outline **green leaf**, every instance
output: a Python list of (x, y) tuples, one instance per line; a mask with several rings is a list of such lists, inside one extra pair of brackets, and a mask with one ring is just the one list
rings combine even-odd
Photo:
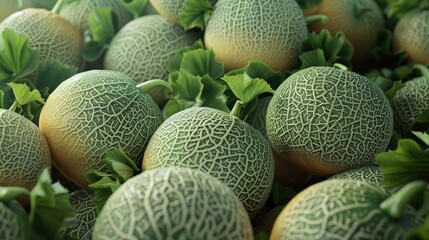
[[(370, 64), (373, 68), (377, 69), (382, 67), (386, 67), (386, 64), (388, 67), (395, 68), (401, 66), (406, 59), (406, 54), (402, 51), (395, 51), (392, 46), (393, 36), (392, 30), (387, 28), (383, 28), (378, 34), (377, 39), (377, 43), (375, 47), (371, 51), (372, 62)], [(396, 80), (402, 80), (401, 78)]]
[(103, 8), (97, 7), (89, 13), (88, 17), (89, 29), (89, 33), (86, 33), (88, 36), (83, 39), (85, 39), (84, 48), (82, 55), (86, 61), (94, 61), (99, 58), (110, 43), (112, 39), (119, 30), (118, 18), (114, 11), (109, 7)]
[(7, 203), (17, 198), (17, 197), (25, 195), (29, 195), (30, 192), (26, 189), (21, 187), (6, 187), (0, 186), (0, 201), (6, 204)]
[(403, 239), (406, 240), (429, 240), (429, 215), (427, 215), (423, 224), (420, 226), (410, 230), (406, 233)]
[(211, 4), (209, 0), (184, 0), (184, 8), (179, 14), (180, 23), (184, 28), (186, 30), (197, 28), (201, 30), (204, 30), (210, 18), (211, 14), (214, 9), (213, 5)]
[(410, 131), (423, 142), (427, 145), (428, 148), (429, 146), (429, 134), (424, 132)]
[(413, 10), (418, 9), (423, 9), (429, 7), (429, 1), (427, 0), (388, 0), (388, 5), (386, 9), (385, 10), (386, 13), (389, 18), (394, 17), (398, 19), (402, 18), (404, 15)]
[(399, 139), (397, 149), (393, 151), (383, 152), (376, 155), (376, 163), (380, 165), (380, 169), (383, 175), (382, 185), (386, 187), (391, 187), (407, 183), (414, 180), (428, 180), (429, 178), (429, 161), (429, 149), (422, 150), (418, 143), (411, 139)]
[(40, 176), (36, 185), (30, 193), (31, 207), (29, 217), (29, 221), (33, 231), (37, 235), (42, 237), (45, 239), (59, 239), (61, 235), (65, 230), (66, 227), (70, 226), (73, 222), (75, 214), (76, 214), (71, 205), (69, 191), (59, 183), (52, 184), (52, 179), (51, 181), (49, 170), (45, 169)]
[(201, 97), (203, 104), (201, 106), (214, 108), (228, 113), (230, 111), (226, 103), (227, 102), (227, 98), (224, 93), (226, 89), (226, 86), (218, 81), (213, 79), (207, 75), (201, 78), (201, 81), (204, 87), (202, 92)]
[(343, 32), (337, 32), (334, 38), (327, 29), (323, 29), (319, 33), (313, 32), (302, 42), (301, 47), (301, 53), (299, 57), (301, 61), (301, 69), (306, 68), (312, 66), (332, 66), (336, 63), (339, 63), (351, 68), (351, 58), (353, 54), (353, 45), (346, 38)]
[(306, 9), (310, 9), (316, 7), (321, 4), (322, 0), (298, 0), (296, 1), (300, 6), (301, 8), (305, 10)]
[(162, 110), (162, 114), (164, 118), (165, 119), (166, 119), (174, 114), (183, 110), (186, 109), (185, 105), (188, 105), (184, 103), (177, 99), (171, 99), (165, 104)]
[(231, 90), (244, 106), (247, 104), (259, 95), (263, 93), (272, 93), (274, 92), (267, 82), (265, 80), (258, 78), (254, 79), (250, 77), (245, 73), (237, 75), (231, 76), (225, 76), (221, 79), (227, 83)]
[(415, 117), (415, 122), (418, 123), (422, 123), (424, 124), (429, 123), (429, 109), (426, 110), (422, 112), (424, 113), (419, 114), (421, 115), (419, 116), (416, 118)]
[(46, 60), (41, 63), (38, 68), (38, 74), (35, 83), (36, 87), (41, 91), (44, 98), (47, 98), (51, 92), (57, 88), (60, 83), (76, 74), (78, 70), (78, 68), (74, 66), (66, 65), (55, 59), (50, 59)]
[(387, 91), (385, 93), (386, 98), (390, 101), (391, 101), (398, 91), (404, 87), (405, 87), (405, 83), (404, 85), (401, 81), (395, 81), (394, 83), (393, 81), (393, 86)]
[(183, 57), (181, 63), (180, 70), (185, 71), (195, 76), (201, 76), (208, 75), (214, 79), (220, 78), (224, 73), (224, 64), (216, 60), (214, 51), (212, 50), (196, 49), (183, 53)]
[(177, 52), (170, 62), (168, 68), (168, 72), (171, 73), (175, 72), (180, 70), (180, 68), (183, 56), (184, 53), (187, 52), (197, 49), (204, 49), (204, 45), (201, 39), (199, 39), (190, 46), (184, 47), (179, 51)]
[(121, 0), (122, 5), (135, 17), (133, 18), (137, 18), (143, 15), (145, 9), (148, 3), (148, 0)]
[(16, 101), (22, 106), (26, 105), (34, 101), (36, 101), (42, 104), (46, 103), (45, 102), (40, 93), (37, 89), (30, 90), (30, 88), (25, 84), (8, 83), (8, 84), (12, 89), (15, 96)]
[(20, 35), (16, 34), (13, 30), (6, 28), (1, 32), (0, 47), (0, 68), (1, 72), (0, 77), (0, 83), (8, 80), (12, 81), (16, 79), (23, 78), (36, 70), (37, 66), (38, 58), (38, 54), (36, 50), (31, 49), (28, 45), (28, 38), (24, 35)]
[(107, 152), (104, 160), (107, 164), (107, 167), (114, 173), (120, 176), (122, 181), (123, 182), (124, 182), (130, 178), (135, 175), (135, 173), (139, 171), (139, 169), (136, 164), (125, 152), (122, 148), (118, 148)]

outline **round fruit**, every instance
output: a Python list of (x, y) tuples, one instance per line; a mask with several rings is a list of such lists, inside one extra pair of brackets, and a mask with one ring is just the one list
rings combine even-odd
[(422, 11), (412, 11), (400, 19), (400, 20), (395, 27), (393, 37), (393, 46), (395, 50), (400, 51), (404, 51), (407, 56), (409, 61), (413, 63), (429, 64), (429, 43), (427, 40), (429, 36), (429, 10)]
[(329, 176), (347, 169), (374, 164), (376, 154), (386, 150), (392, 134), (393, 124), (392, 110), (387, 99), (382, 91), (365, 77), (353, 72), (331, 67), (310, 67), (297, 72), (284, 81), (274, 94), (267, 111), (267, 133), (274, 149), (281, 154), (285, 155), (285, 159), (313, 174), (325, 176)]
[(376, 46), (378, 35), (384, 26), (384, 17), (380, 8), (374, 0), (323, 0), (320, 5), (303, 13), (306, 15), (314, 15), (319, 14), (328, 17), (328, 22), (324, 24), (317, 22), (309, 25), (309, 30), (319, 32), (326, 27), (331, 34), (335, 35), (337, 32), (342, 31), (346, 37), (352, 44), (354, 48), (352, 59), (352, 66), (361, 69), (368, 59), (372, 49)]
[(350, 169), (346, 171), (336, 174), (329, 178), (330, 179), (347, 179), (364, 181), (375, 184), (379, 186), (381, 181), (383, 178), (383, 176), (379, 166), (365, 166), (363, 167), (354, 169)]
[(307, 188), (294, 197), (284, 208), (275, 222), (270, 238), (271, 240), (282, 239), (369, 239), (373, 240), (384, 239), (402, 239), (403, 235), (409, 230), (422, 224), (423, 219), (416, 216), (416, 211), (411, 206), (407, 206), (402, 216), (398, 219), (391, 218), (379, 205), (391, 195), (384, 189), (368, 182), (352, 180), (336, 179), (321, 182), (313, 185)]
[(243, 203), (252, 218), (264, 205), (270, 193), (274, 174), (274, 161), (272, 151), (268, 142), (258, 131), (246, 123), (235, 117), (219, 110), (203, 107), (186, 109), (171, 116), (157, 129), (150, 141), (145, 152), (142, 168), (143, 170), (171, 166), (187, 167), (200, 170), (210, 174), (228, 185)]
[(78, 190), (70, 193), (70, 201), (71, 205), (76, 213), (76, 219), (73, 225), (68, 228), (67, 232), (67, 236), (75, 239), (86, 240), (91, 240), (92, 233), (93, 229), (98, 213), (97, 207), (94, 201), (94, 196), (92, 192), (88, 190)]
[(307, 35), (308, 31), (301, 8), (294, 0), (244, 0), (240, 1), (220, 0), (217, 3), (205, 30), (204, 42), (208, 49), (213, 49), (218, 60), (224, 62), (225, 70), (232, 70), (246, 66), (250, 60), (258, 60), (263, 62), (268, 65), (273, 69), (282, 71), (287, 70), (297, 63), (301, 43)]
[[(168, 20), (177, 24), (180, 24), (179, 14), (184, 8), (184, 0), (150, 0), (150, 2), (159, 14)], [(218, 1), (216, 0), (209, 0), (210, 4), (214, 4)]]
[(186, 168), (169, 167), (171, 168), (162, 168), (146, 171), (126, 181), (121, 187), (116, 190), (106, 203), (99, 215), (94, 226), (93, 239), (182, 239), (253, 239), (251, 223), (246, 211), (242, 204), (232, 191), (225, 184), (203, 172)]
[(185, 32), (183, 28), (173, 23), (169, 22), (159, 15), (149, 15), (134, 20), (125, 25), (115, 36), (112, 40), (109, 48), (106, 53), (104, 61), (104, 68), (121, 72), (127, 75), (139, 83), (154, 79), (166, 79), (168, 72), (168, 64), (178, 51), (194, 42), (195, 36), (189, 32)]
[(18, 202), (14, 201), (8, 203), (4, 203), (0, 200), (0, 239), (11, 240), (25, 240), (30, 238), (27, 233), (28, 233), (28, 228), (29, 226), (25, 223), (26, 219), (22, 218), (16, 211), (21, 211), (25, 213), (25, 210), (21, 208), (21, 206)]
[(88, 14), (96, 8), (105, 8), (109, 7), (115, 12), (118, 19), (118, 27), (120, 28), (132, 19), (131, 13), (122, 5), (121, 1), (115, 0), (81, 0), (77, 1), (72, 1), (68, 3), (62, 5), (58, 14), (78, 28), (80, 32), (84, 32), (88, 27)]
[(139, 165), (146, 145), (153, 133), (162, 122), (162, 116), (160, 110), (148, 96), (137, 89), (134, 81), (122, 73), (104, 70), (94, 70), (77, 74), (61, 83), (48, 98), (41, 112), (39, 122), (40, 129), (48, 141), (51, 151), (54, 164), (62, 173), (66, 177), (82, 188), (88, 187), (84, 176), (87, 170), (91, 168), (98, 170), (104, 169), (104, 163), (101, 161), (107, 151), (120, 147)]
[(429, 109), (429, 78), (423, 77), (419, 77), (406, 82), (404, 87), (397, 91), (394, 97), (392, 98), (391, 103), (393, 109), (394, 117), (395, 130), (401, 133), (405, 133), (413, 128), (416, 119), (422, 114)]
[(61, 17), (45, 9), (27, 8), (11, 15), (0, 23), (0, 33), (4, 28), (9, 28), (19, 34), (26, 35), (28, 38), (28, 46), (37, 50), (38, 50), (39, 60), (42, 61), (52, 58), (56, 59), (63, 63), (81, 68), (83, 65), (83, 61), (80, 55), (83, 48), (83, 41), (80, 33), (77, 28)]
[(17, 186), (24, 187), (30, 190), (34, 187), (37, 182), (40, 175), (44, 169), (51, 166), (51, 156), (49, 150), (48, 143), (35, 124), (23, 116), (11, 111), (0, 109), (0, 185), (5, 186)]

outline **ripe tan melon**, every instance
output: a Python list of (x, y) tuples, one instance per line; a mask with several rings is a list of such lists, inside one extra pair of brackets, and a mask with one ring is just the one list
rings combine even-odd
[(297, 62), (301, 43), (306, 37), (308, 32), (306, 23), (301, 9), (295, 0), (245, 0), (239, 1), (223, 0), (219, 0), (216, 4), (213, 12), (205, 30), (204, 42), (208, 49), (213, 49), (218, 60), (224, 62), (226, 70), (232, 70), (246, 66), (250, 60), (258, 60), (265, 63), (275, 70), (284, 71), (293, 67)]

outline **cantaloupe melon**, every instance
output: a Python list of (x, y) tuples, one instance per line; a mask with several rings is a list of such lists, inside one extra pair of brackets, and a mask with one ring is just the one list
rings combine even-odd
[(186, 109), (171, 116), (157, 129), (150, 141), (145, 152), (142, 166), (142, 170), (173, 166), (188, 167), (206, 172), (220, 180), (230, 187), (243, 203), (252, 218), (264, 205), (269, 196), (274, 176), (274, 161), (272, 151), (268, 142), (258, 131), (246, 123), (235, 117), (219, 110), (205, 107), (195, 107)]
[(301, 9), (295, 0), (243, 0), (239, 1), (223, 0), (219, 0), (216, 4), (213, 12), (205, 30), (204, 43), (208, 49), (213, 49), (219, 61), (224, 62), (226, 70), (232, 70), (246, 66), (250, 60), (259, 60), (270, 66), (272, 69), (282, 71), (292, 68), (297, 62), (301, 43), (307, 35), (308, 31), (306, 23)]
[(187, 168), (169, 167), (171, 168), (162, 168), (146, 171), (130, 179), (114, 192), (108, 200), (97, 218), (92, 236), (94, 240), (103, 239), (203, 239), (253, 239), (252, 228), (249, 217), (245, 209), (235, 194), (223, 183), (211, 176), (200, 171)]
[(185, 32), (181, 27), (173, 23), (169, 22), (160, 15), (149, 15), (134, 20), (125, 25), (115, 36), (112, 40), (109, 48), (106, 53), (104, 60), (104, 68), (108, 70), (113, 70), (121, 72), (127, 75), (139, 83), (154, 79), (166, 79), (168, 72), (168, 65), (171, 60), (179, 50), (186, 46), (190, 46), (195, 41), (195, 35), (189, 32)]
[(321, 182), (313, 185), (296, 195), (286, 206), (282, 211), (276, 220), (270, 238), (271, 240), (306, 239), (366, 239), (370, 240), (395, 239), (402, 239), (403, 235), (409, 230), (422, 224), (423, 219), (416, 215), (416, 210), (410, 206), (406, 206), (404, 213), (397, 219), (391, 218), (379, 205), (391, 195), (383, 188), (367, 182), (354, 180), (335, 179)]
[(118, 27), (120, 28), (132, 19), (131, 13), (122, 5), (121, 0), (80, 0), (78, 1), (71, 1), (70, 3), (66, 3), (62, 5), (59, 11), (59, 15), (71, 23), (75, 26), (82, 32), (88, 28), (88, 14), (96, 8), (98, 7), (103, 8), (110, 7), (118, 18)]
[(45, 9), (27, 8), (11, 15), (0, 23), (0, 33), (4, 28), (9, 28), (19, 34), (28, 36), (28, 46), (37, 50), (38, 50), (39, 60), (42, 61), (52, 58), (59, 60), (62, 63), (82, 68), (83, 64), (83, 61), (80, 54), (83, 48), (83, 41), (80, 33), (77, 28), (61, 17), (56, 14)]
[(87, 170), (91, 168), (101, 170), (106, 165), (101, 161), (107, 151), (120, 147), (139, 165), (146, 145), (153, 133), (162, 122), (162, 115), (160, 110), (149, 96), (139, 91), (132, 79), (121, 73), (107, 70), (93, 70), (77, 74), (61, 83), (48, 98), (40, 114), (39, 125), (41, 131), (48, 141), (54, 164), (65, 176), (81, 187), (87, 187), (87, 182), (84, 176)]
[(40, 175), (44, 169), (51, 167), (51, 156), (49, 150), (48, 143), (35, 124), (23, 116), (8, 110), (0, 109), (0, 185), (5, 186), (17, 186), (24, 187), (30, 190), (34, 187), (37, 182)]
[(386, 150), (393, 131), (393, 121), (392, 110), (387, 99), (382, 91), (365, 77), (353, 72), (331, 67), (311, 67), (299, 71), (287, 78), (277, 90), (268, 106), (266, 123), (268, 136), (275, 150), (281, 154), (285, 155), (283, 159), (291, 162), (316, 175), (329, 176), (348, 169), (374, 164), (376, 154)]
[(71, 205), (76, 213), (75, 219), (76, 219), (72, 226), (68, 227), (67, 236), (81, 240), (91, 240), (92, 233), (95, 222), (98, 215), (97, 207), (94, 201), (94, 194), (89, 190), (82, 190), (84, 189), (75, 191), (70, 194), (70, 201)]
[(381, 181), (383, 178), (383, 176), (379, 166), (365, 166), (358, 168), (350, 169), (346, 171), (336, 174), (329, 178), (330, 179), (347, 179), (364, 181), (375, 184), (376, 185), (380, 185)]
[[(28, 233), (28, 227), (25, 223), (26, 219), (22, 219), (17, 213), (12, 210), (14, 208), (20, 207), (18, 202), (15, 201), (7, 203), (0, 202), (0, 239), (11, 240), (26, 240), (30, 237)], [(26, 211), (23, 208), (22, 211)]]
[(429, 107), (429, 78), (425, 77), (419, 77), (406, 82), (404, 87), (398, 90), (394, 97), (392, 98), (391, 103), (394, 115), (394, 124), (395, 130), (401, 133), (405, 133), (413, 128), (415, 123), (415, 119), (420, 116), (423, 112), (428, 111)]
[[(185, 8), (184, 0), (150, 0), (150, 2), (159, 14), (171, 22), (178, 24), (180, 24), (180, 20), (179, 16), (180, 12)], [(209, 0), (210, 4), (214, 4), (218, 1), (216, 0)]]

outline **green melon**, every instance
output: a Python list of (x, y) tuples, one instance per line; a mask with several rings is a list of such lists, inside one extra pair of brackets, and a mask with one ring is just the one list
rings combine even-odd
[[(0, 239), (7, 240), (26, 240), (30, 238), (28, 231), (28, 227), (26, 223), (26, 219), (22, 218), (16, 211), (19, 207), (19, 211), (26, 212), (21, 207), (19, 203), (14, 200), (8, 203), (0, 202)], [(15, 211), (12, 209), (16, 209)]]
[(284, 240), (291, 239), (362, 239), (373, 240), (396, 239), (402, 239), (403, 235), (410, 229), (418, 226), (423, 223), (423, 218), (417, 217), (415, 209), (410, 206), (406, 207), (405, 211), (399, 219), (392, 219), (386, 212), (380, 208), (380, 204), (390, 196), (385, 189), (367, 182), (354, 180), (335, 179), (318, 183), (307, 188), (294, 197), (284, 208), (275, 222), (270, 239), (275, 240), (280, 239)]
[(81, 240), (91, 240), (92, 233), (93, 229), (98, 213), (96, 205), (93, 199), (93, 193), (89, 190), (80, 190), (70, 193), (70, 202), (72, 206), (76, 213), (76, 219), (73, 225), (68, 228), (67, 232), (67, 236), (73, 238)]
[(136, 86), (134, 81), (122, 73), (104, 70), (94, 70), (77, 74), (61, 83), (48, 98), (41, 112), (39, 122), (40, 129), (48, 141), (55, 166), (68, 178), (81, 187), (87, 187), (87, 182), (84, 177), (86, 171), (90, 168), (103, 169), (104, 164), (101, 160), (106, 152), (118, 147), (122, 147), (136, 163), (140, 165), (146, 144), (153, 133), (162, 122), (162, 115), (160, 110), (149, 96), (139, 91)]
[(381, 181), (383, 178), (383, 176), (379, 166), (366, 166), (358, 168), (352, 169), (336, 174), (329, 178), (330, 179), (347, 179), (365, 181), (379, 186)]
[(306, 37), (308, 32), (306, 23), (301, 9), (295, 0), (243, 0), (239, 1), (223, 0), (219, 0), (217, 3), (205, 30), (204, 42), (208, 49), (213, 49), (218, 60), (224, 62), (226, 71), (239, 68), (246, 66), (250, 60), (258, 60), (265, 63), (275, 70), (285, 71), (291, 68), (298, 62), (298, 58), (301, 43)]
[(172, 166), (187, 167), (197, 169), (210, 174), (228, 185), (236, 194), (243, 203), (252, 218), (264, 205), (270, 193), (274, 174), (274, 164), (273, 153), (267, 140), (254, 128), (237, 118), (224, 112), (215, 109), (204, 107), (195, 107), (178, 112), (167, 119), (157, 130), (152, 137), (145, 151), (142, 170)]
[(166, 79), (168, 72), (168, 65), (171, 60), (179, 50), (186, 46), (190, 46), (195, 41), (195, 35), (189, 32), (185, 32), (181, 27), (173, 23), (169, 22), (159, 15), (149, 15), (134, 20), (125, 25), (113, 38), (109, 48), (106, 53), (104, 60), (104, 68), (121, 72), (129, 76), (139, 83), (154, 79)]
[(88, 29), (88, 14), (92, 11), (97, 7), (103, 8), (110, 7), (116, 14), (118, 18), (118, 27), (121, 27), (133, 19), (131, 13), (122, 5), (121, 0), (81, 0), (77, 1), (73, 1), (62, 5), (59, 12), (59, 15), (71, 23), (79, 29), (82, 33)]
[[(159, 14), (171, 22), (173, 22), (177, 24), (180, 24), (179, 14), (184, 8), (184, 0), (150, 0), (150, 2)], [(216, 0), (209, 0), (210, 4), (214, 4), (218, 1)]]
[(400, 20), (396, 25), (394, 29), (393, 38), (393, 44), (394, 50), (399, 51), (404, 51), (407, 56), (409, 61), (413, 63), (429, 64), (429, 43), (427, 40), (429, 36), (429, 10), (417, 11), (412, 11), (400, 19)]
[(413, 128), (416, 118), (429, 109), (429, 78), (423, 77), (419, 77), (406, 82), (405, 83), (405, 87), (401, 88), (391, 100), (391, 104), (393, 109), (394, 119), (394, 124), (395, 130), (401, 133), (405, 133)]
[(212, 239), (253, 239), (251, 223), (246, 211), (242, 204), (232, 191), (223, 183), (211, 176), (200, 171), (184, 168), (172, 167), (168, 168), (162, 168), (146, 171), (130, 179), (114, 192), (108, 200), (97, 218), (92, 236), (94, 240), (103, 239)]
[(24, 187), (30, 190), (34, 187), (38, 180), (38, 178), (44, 169), (51, 166), (51, 156), (49, 150), (48, 143), (35, 124), (23, 116), (11, 111), (0, 109), (0, 185), (5, 186), (17, 186)]
[(83, 65), (83, 61), (80, 54), (83, 48), (83, 41), (80, 33), (77, 28), (61, 17), (45, 9), (27, 8), (11, 15), (0, 23), (0, 33), (6, 28), (9, 28), (19, 34), (28, 36), (28, 43), (29, 47), (36, 49), (39, 55), (39, 60), (42, 61), (52, 58), (56, 59), (63, 63), (81, 68)]
[(391, 107), (383, 92), (365, 77), (353, 72), (331, 67), (310, 67), (293, 74), (278, 88), (268, 106), (266, 123), (268, 135), (274, 149), (287, 157), (284, 158), (309, 172), (318, 175), (329, 176), (347, 169), (374, 164), (376, 154), (386, 150), (393, 131), (393, 119)]

